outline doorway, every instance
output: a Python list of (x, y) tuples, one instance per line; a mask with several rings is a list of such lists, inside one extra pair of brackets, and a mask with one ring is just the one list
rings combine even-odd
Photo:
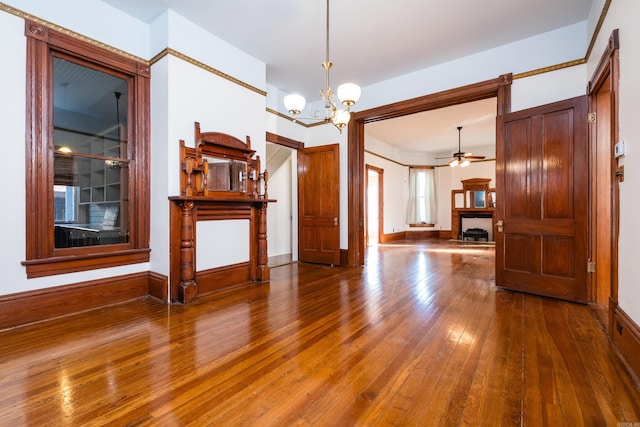
[(266, 157), (265, 168), (268, 172), (268, 179), (267, 183), (269, 198), (278, 202), (269, 204), (267, 219), (267, 228), (268, 265), (272, 267), (288, 263), (297, 260), (297, 210), (297, 192), (296, 177), (297, 154), (295, 149), (267, 142), (266, 147)]
[(380, 237), (383, 231), (383, 208), (384, 204), (383, 201), (384, 195), (383, 188), (383, 169), (378, 168), (370, 165), (366, 166), (367, 175), (366, 188), (367, 186), (366, 197), (367, 212), (366, 221), (366, 246), (374, 246), (380, 243)]
[(618, 262), (617, 249), (618, 245), (619, 199), (618, 180), (622, 180), (624, 176), (614, 155), (614, 145), (618, 138), (617, 116), (619, 45), (618, 30), (613, 30), (605, 51), (588, 85), (588, 93), (590, 101), (589, 137), (591, 145), (591, 194), (590, 209), (592, 213), (590, 234), (591, 266), (591, 293), (590, 298), (592, 310), (609, 334), (613, 337), (613, 322), (618, 296), (617, 270)]
[(453, 89), (355, 113), (349, 125), (348, 146), (349, 165), (348, 176), (348, 194), (349, 230), (347, 260), (348, 266), (364, 265), (364, 260), (366, 244), (365, 220), (366, 216), (365, 201), (365, 187), (363, 178), (365, 174), (364, 154), (365, 134), (364, 130), (366, 123), (399, 117), (424, 111), (433, 110), (454, 105), (496, 97), (497, 101), (496, 115), (500, 115), (510, 111), (512, 74), (505, 74), (495, 79)]

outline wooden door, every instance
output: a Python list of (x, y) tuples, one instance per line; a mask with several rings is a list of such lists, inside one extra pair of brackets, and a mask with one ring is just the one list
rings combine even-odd
[(587, 98), (583, 96), (543, 106), (499, 116), (497, 124), (496, 169), (497, 192), (496, 227), (496, 285), (514, 290), (580, 302), (587, 301), (588, 170)]
[(336, 265), (340, 263), (339, 194), (339, 144), (330, 145), (301, 149), (298, 153), (298, 192), (299, 214), (299, 261)]

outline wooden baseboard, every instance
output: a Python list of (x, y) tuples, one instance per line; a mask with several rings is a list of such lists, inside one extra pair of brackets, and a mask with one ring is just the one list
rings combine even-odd
[(148, 272), (148, 291), (149, 295), (155, 298), (164, 302), (169, 302), (169, 296), (168, 277), (154, 272)]
[(453, 238), (451, 237), (452, 233), (451, 230), (439, 230), (439, 238), (442, 239), (448, 239), (446, 240)]
[(403, 231), (401, 232), (397, 232), (385, 234), (380, 235), (380, 243), (383, 243), (382, 244), (405, 239), (405, 234), (407, 234)]
[(144, 297), (150, 294), (150, 288), (157, 288), (159, 280), (166, 282), (166, 278), (162, 279), (160, 275), (144, 272), (102, 279), (1, 296), (0, 297), (0, 329), (11, 328), (106, 306)]
[(619, 306), (614, 309), (613, 331), (612, 336), (613, 340), (623, 357), (625, 362), (634, 374), (637, 382), (640, 377), (640, 328)]
[(414, 231), (405, 231), (405, 239), (410, 240), (416, 240), (435, 239), (439, 239), (439, 230), (418, 230)]
[(387, 243), (400, 240), (409, 240), (416, 241), (414, 240), (435, 239), (440, 239), (444, 238), (448, 239), (451, 233), (450, 231), (434, 230), (413, 230), (411, 231), (404, 231), (385, 234), (380, 236), (380, 243)]
[(349, 265), (349, 261), (348, 257), (349, 251), (344, 249), (340, 249), (340, 265), (347, 266), (345, 265)]
[(250, 282), (249, 271), (250, 273), (250, 264), (245, 262), (202, 271), (196, 273), (197, 291), (198, 297), (224, 288), (226, 288)]

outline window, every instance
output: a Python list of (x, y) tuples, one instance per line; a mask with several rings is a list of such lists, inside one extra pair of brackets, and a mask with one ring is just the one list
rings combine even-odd
[(414, 225), (433, 226), (436, 222), (436, 217), (435, 180), (434, 168), (409, 168), (409, 181), (410, 189), (407, 213), (407, 224)]
[(28, 278), (149, 261), (149, 171), (147, 167), (149, 155), (149, 68), (145, 63), (27, 21), (26, 25), (27, 45), (27, 165), (26, 187), (27, 194), (26, 267)]

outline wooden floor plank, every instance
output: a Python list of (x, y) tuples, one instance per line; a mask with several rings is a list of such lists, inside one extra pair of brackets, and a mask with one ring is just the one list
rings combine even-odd
[(640, 422), (640, 391), (587, 306), (503, 290), (493, 285), (493, 246), (434, 241), (397, 243), (369, 248), (365, 267), (351, 268), (289, 263), (271, 269), (271, 282), (217, 291), (186, 306), (168, 306), (149, 298), (0, 332), (0, 425), (17, 426), (105, 425), (182, 426), (376, 426), (381, 425), (450, 426), (610, 426), (625, 422)]

